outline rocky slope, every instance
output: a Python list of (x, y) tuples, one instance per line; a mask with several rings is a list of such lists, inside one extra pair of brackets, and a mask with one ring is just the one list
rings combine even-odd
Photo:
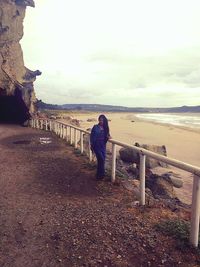
[[(22, 120), (35, 111), (35, 104), (36, 99), (34, 91), (33, 83), (35, 80), (37, 75), (41, 74), (39, 70), (33, 71), (30, 70), (24, 66), (23, 55), (21, 47), (19, 43), (23, 35), (23, 22), (25, 15), (26, 6), (30, 6), (34, 7), (34, 0), (0, 0), (0, 106), (4, 107), (0, 109), (0, 119), (2, 119), (9, 113), (8, 117), (16, 113), (20, 108), (21, 112), (20, 115)], [(16, 110), (13, 112), (9, 111), (15, 107)], [(13, 100), (11, 102), (9, 97)]]

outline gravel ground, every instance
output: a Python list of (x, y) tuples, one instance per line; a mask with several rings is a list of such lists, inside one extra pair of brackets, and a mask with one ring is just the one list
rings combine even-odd
[[(13, 125), (0, 125), (0, 185), (1, 189), (0, 200), (0, 267), (61, 267), (86, 266), (123, 267), (128, 266), (132, 267), (143, 266), (198, 266), (199, 258), (198, 254), (192, 249), (183, 252), (176, 248), (176, 241), (156, 231), (154, 225), (162, 219), (168, 218), (189, 217), (188, 213), (178, 210), (174, 213), (159, 203), (154, 204), (150, 207), (133, 206), (134, 197), (119, 184), (113, 185), (108, 181), (96, 182), (95, 177), (95, 170), (88, 163), (86, 158), (75, 153), (72, 147), (68, 145), (51, 133)], [(52, 141), (48, 144), (41, 144), (40, 139), (46, 137)]]

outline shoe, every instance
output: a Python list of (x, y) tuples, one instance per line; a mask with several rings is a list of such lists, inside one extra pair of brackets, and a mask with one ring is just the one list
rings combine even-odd
[(96, 177), (97, 182), (98, 181), (102, 181), (103, 179), (103, 177)]

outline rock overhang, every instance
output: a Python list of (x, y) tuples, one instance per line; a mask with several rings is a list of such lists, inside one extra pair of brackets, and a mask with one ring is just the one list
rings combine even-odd
[[(2, 0), (0, 10), (0, 103), (1, 107), (0, 112), (0, 120), (5, 120), (15, 113), (21, 114), (20, 122), (26, 118), (29, 117), (36, 112), (36, 100), (33, 83), (36, 79), (36, 76), (41, 75), (40, 70), (32, 71), (24, 66), (23, 53), (19, 42), (23, 36), (23, 19), (24, 21), (26, 7), (29, 6), (34, 7), (35, 5), (33, 0)], [(19, 111), (18, 113), (17, 107), (19, 107)], [(24, 110), (24, 114), (22, 114), (22, 110)], [(14, 103), (13, 105), (10, 103)]]

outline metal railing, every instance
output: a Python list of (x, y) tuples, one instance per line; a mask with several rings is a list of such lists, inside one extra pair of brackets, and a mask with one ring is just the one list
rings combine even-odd
[[(145, 206), (145, 161), (147, 156), (183, 170), (184, 170), (193, 174), (193, 181), (192, 202), (191, 219), (190, 242), (193, 246), (198, 247), (199, 226), (200, 204), (200, 168), (177, 160), (175, 159), (169, 158), (142, 148), (141, 148), (112, 139), (108, 140), (112, 145), (112, 162), (111, 181), (115, 183), (116, 173), (116, 146), (130, 148), (138, 152), (140, 159), (139, 169), (140, 183), (140, 204)], [(67, 141), (76, 148), (78, 147), (78, 139), (77, 135), (79, 132), (80, 142), (80, 151), (82, 155), (84, 152), (83, 136), (84, 134), (88, 135), (88, 149), (87, 153), (90, 161), (92, 161), (92, 152), (90, 149), (90, 132), (70, 124), (55, 120), (41, 119), (37, 118), (33, 118), (31, 121), (31, 127), (48, 131), (51, 131)]]

